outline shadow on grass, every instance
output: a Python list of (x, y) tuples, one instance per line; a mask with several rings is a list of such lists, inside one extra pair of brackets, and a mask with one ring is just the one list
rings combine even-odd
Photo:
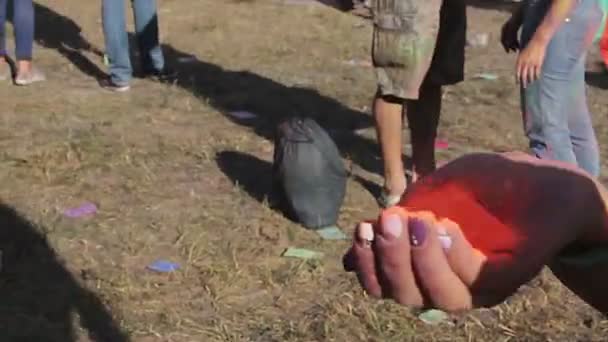
[(295, 222), (297, 221), (287, 205), (278, 186), (273, 183), (272, 172), (273, 165), (268, 162), (251, 155), (235, 151), (224, 151), (216, 154), (216, 161), (220, 170), (238, 186), (250, 196), (261, 203), (267, 202), (271, 209), (279, 212), (287, 218)]
[(61, 259), (49, 244), (42, 229), (34, 225), (10, 207), (0, 203), (0, 249), (2, 253), (2, 269), (0, 273), (0, 292), (2, 296), (0, 307), (0, 341), (11, 341), (80, 342), (75, 332), (77, 319), (92, 341), (125, 342), (130, 340), (114, 320), (111, 314), (96, 294), (83, 287), (65, 267)]
[(586, 82), (588, 85), (601, 89), (608, 89), (608, 73), (604, 72), (586, 72), (585, 76)]
[(35, 41), (43, 47), (55, 50), (71, 62), (77, 68), (83, 73), (97, 79), (105, 77), (104, 71), (86, 57), (82, 52), (92, 52), (101, 59), (104, 52), (97, 48), (84, 38), (81, 27), (71, 19), (57, 12), (46, 6), (34, 3), (36, 29), (35, 34)]
[[(373, 121), (369, 114), (348, 107), (336, 100), (321, 94), (316, 89), (293, 86), (288, 86), (250, 71), (228, 70), (219, 65), (193, 59), (191, 54), (177, 49), (168, 44), (163, 44), (166, 64), (172, 66), (179, 75), (174, 84), (190, 92), (223, 113), (228, 114), (233, 111), (248, 111), (257, 114), (257, 119), (244, 121), (235, 119), (229, 115), (225, 115), (229, 120), (246, 127), (265, 139), (274, 140), (274, 131), (279, 122), (292, 116), (311, 117), (329, 132), (343, 156), (367, 171), (375, 173), (381, 173), (379, 149), (375, 141), (360, 136), (354, 131), (373, 126)], [(83, 72), (97, 78), (101, 77), (105, 74), (83, 55), (81, 51), (93, 51), (98, 54), (102, 54), (81, 36), (80, 27), (72, 20), (42, 5), (37, 5), (36, 13), (39, 29), (35, 36), (38, 42), (47, 47), (56, 49)], [(145, 36), (156, 32), (154, 25), (149, 25), (140, 35)], [(157, 22), (155, 17), (150, 23)], [(129, 41), (133, 41), (132, 34)], [(138, 65), (136, 60), (133, 65)]]

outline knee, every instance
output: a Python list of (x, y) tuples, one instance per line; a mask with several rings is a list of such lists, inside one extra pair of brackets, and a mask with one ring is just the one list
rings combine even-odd
[(401, 105), (404, 103), (404, 99), (400, 98), (399, 97), (392, 94), (388, 94), (384, 93), (380, 87), (376, 90), (375, 98), (377, 101), (381, 101), (390, 104)]

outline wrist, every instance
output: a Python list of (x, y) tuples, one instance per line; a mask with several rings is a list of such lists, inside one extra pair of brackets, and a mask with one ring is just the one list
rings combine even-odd
[(552, 34), (546, 30), (544, 30), (539, 27), (532, 37), (529, 43), (533, 43), (541, 46), (545, 46), (546, 47), (549, 43), (552, 37)]

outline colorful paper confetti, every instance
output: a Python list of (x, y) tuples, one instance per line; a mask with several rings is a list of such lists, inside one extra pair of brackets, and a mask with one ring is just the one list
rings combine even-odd
[(97, 212), (97, 207), (94, 203), (88, 202), (85, 203), (78, 207), (68, 209), (64, 211), (64, 215), (67, 217), (72, 218), (77, 218), (86, 216), (94, 214)]
[(308, 260), (311, 259), (318, 259), (322, 257), (323, 255), (322, 253), (306, 249), (300, 248), (294, 248), (290, 247), (284, 252), (282, 256), (285, 257), (290, 257)]
[(449, 148), (449, 143), (445, 140), (437, 139), (435, 142), (435, 148), (440, 149), (445, 149)]
[(316, 232), (320, 235), (322, 239), (327, 240), (346, 240), (349, 238), (348, 237), (341, 229), (336, 226), (329, 226), (331, 227), (327, 227), (317, 230)]
[(443, 311), (432, 309), (424, 311), (418, 317), (421, 321), (429, 325), (436, 325), (445, 321), (449, 319), (449, 315)]
[(229, 115), (237, 119), (242, 120), (248, 120), (252, 119), (257, 118), (257, 115), (248, 111), (232, 111), (234, 112), (230, 112)]
[(158, 260), (150, 264), (147, 268), (150, 270), (162, 273), (168, 273), (173, 272), (179, 269), (181, 267), (177, 264), (169, 261), (163, 260)]
[(493, 81), (498, 79), (498, 76), (494, 74), (490, 73), (480, 73), (473, 76), (473, 79), (479, 79), (484, 80)]

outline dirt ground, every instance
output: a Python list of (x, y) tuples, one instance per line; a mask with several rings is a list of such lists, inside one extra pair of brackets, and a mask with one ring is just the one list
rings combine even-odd
[[(373, 194), (378, 191), (380, 165), (368, 109), (376, 83), (370, 67), (353, 65), (369, 59), (371, 25), (362, 18), (321, 5), (273, 0), (244, 1), (162, 0), (159, 5), (162, 38), (169, 63), (180, 72), (179, 81), (171, 85), (136, 79), (130, 93), (116, 94), (100, 91), (95, 80), (106, 69), (97, 50), (103, 49), (99, 1), (48, 0), (37, 6), (36, 62), (47, 72), (48, 82), (24, 88), (1, 83), (0, 147), (1, 245), (4, 266), (0, 277), (0, 341), (9, 341), (413, 341), (602, 341), (608, 336), (608, 321), (567, 291), (547, 271), (502, 306), (456, 317), (435, 327), (421, 322), (413, 311), (364, 297), (353, 276), (342, 271), (340, 259), (349, 242), (327, 242), (285, 218), (269, 206), (272, 130), (277, 118), (291, 114), (313, 115), (333, 134), (352, 173), (339, 224), (350, 233), (356, 221), (375, 215), (377, 209)], [(471, 151), (500, 151), (525, 148), (518, 105), (518, 91), (512, 75), (515, 55), (505, 55), (498, 43), (498, 33), (509, 7), (486, 1), (469, 6), (469, 34), (489, 33), (489, 46), (467, 49), (467, 82), (446, 89), (440, 135), (450, 146), (438, 154), (445, 161)], [(600, 74), (595, 51), (590, 59), (589, 96), (600, 143), (608, 140), (608, 121), (606, 116), (608, 76)], [(288, 246), (308, 248), (326, 253), (322, 261), (308, 262), (280, 257)], [(61, 213), (88, 201), (98, 205), (98, 212), (91, 217), (70, 219)], [(171, 274), (155, 274), (145, 267), (158, 258), (180, 263), (181, 269)], [(226, 113), (245, 109), (259, 116), (245, 122), (231, 119)], [(475, 79), (478, 73), (495, 73), (497, 80)], [(607, 149), (603, 148), (603, 161), (608, 161)]]

